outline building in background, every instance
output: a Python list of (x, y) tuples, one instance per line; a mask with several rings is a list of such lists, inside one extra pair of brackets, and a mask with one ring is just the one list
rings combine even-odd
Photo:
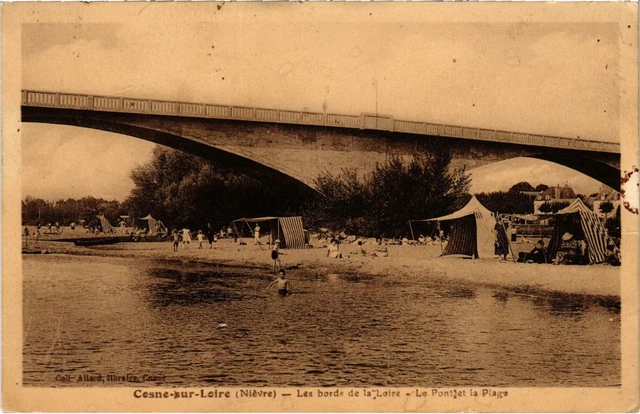
[(534, 214), (548, 213), (550, 211), (544, 211), (546, 208), (540, 208), (545, 204), (568, 205), (577, 198), (575, 193), (572, 188), (565, 184), (565, 186), (554, 186), (549, 188), (538, 195), (536, 197), (534, 201)]

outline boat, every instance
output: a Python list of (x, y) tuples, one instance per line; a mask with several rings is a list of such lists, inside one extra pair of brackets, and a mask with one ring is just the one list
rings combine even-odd
[(100, 238), (95, 238), (79, 239), (73, 241), (76, 246), (91, 247), (89, 246), (116, 244), (122, 240), (118, 237), (108, 237), (106, 238), (102, 237)]

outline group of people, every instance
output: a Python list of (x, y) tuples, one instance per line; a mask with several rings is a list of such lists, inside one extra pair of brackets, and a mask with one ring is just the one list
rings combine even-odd
[[(182, 242), (183, 249), (189, 249), (192, 241), (192, 232), (187, 226), (179, 230), (175, 227), (172, 232), (173, 246), (173, 251), (177, 253), (180, 243)], [(205, 244), (205, 236), (210, 249), (214, 248), (212, 244), (218, 241), (217, 233), (213, 228), (211, 224), (207, 222), (206, 233), (201, 230), (198, 230), (195, 236), (198, 243), (198, 249), (203, 249), (203, 245)]]
[[(358, 250), (352, 251), (349, 255), (353, 254), (357, 254), (365, 256), (380, 257), (389, 257), (388, 249), (388, 245), (385, 239), (379, 238), (373, 250), (366, 251), (361, 240), (357, 242)], [(332, 239), (329, 243), (327, 247), (327, 258), (342, 258), (344, 257), (342, 253), (339, 249), (339, 243), (337, 239)]]
[[(572, 233), (565, 232), (561, 239), (561, 243), (555, 256), (553, 263), (558, 265), (565, 264), (589, 264), (589, 248), (585, 240), (576, 238)], [(606, 248), (604, 264), (608, 264), (614, 266), (621, 266), (621, 253), (619, 248), (610, 239)]]
[[(419, 235), (417, 242), (418, 245), (424, 245), (426, 246), (440, 244), (446, 245), (448, 241), (448, 236), (446, 236), (444, 230), (440, 229), (437, 233), (429, 236), (425, 236), (422, 234)], [(404, 238), (403, 241), (404, 244)]]
[(553, 261), (554, 264), (563, 265), (580, 264), (584, 264), (588, 263), (588, 254), (586, 242), (578, 239), (572, 234), (566, 231), (561, 238), (561, 243)]
[[(536, 242), (533, 249), (529, 252), (519, 252), (518, 262), (527, 263), (534, 263), (538, 264), (549, 263), (556, 265), (578, 265), (589, 264), (589, 248), (586, 241), (569, 232), (565, 232), (562, 236), (557, 250), (551, 259), (542, 239)], [(619, 248), (611, 241), (607, 244), (604, 263), (614, 266), (621, 266), (621, 253)]]

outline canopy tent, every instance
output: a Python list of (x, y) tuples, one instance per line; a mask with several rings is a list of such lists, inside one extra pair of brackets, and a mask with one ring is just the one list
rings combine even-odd
[(442, 254), (445, 255), (463, 255), (480, 258), (487, 258), (495, 256), (494, 247), (494, 243), (495, 239), (494, 232), (496, 221), (495, 215), (480, 203), (474, 195), (471, 200), (461, 209), (451, 214), (439, 217), (421, 220), (412, 220), (419, 222), (431, 222), (435, 221), (439, 222), (448, 221), (451, 228), (451, 233), (449, 241)]
[(111, 233), (115, 232), (115, 230), (107, 218), (103, 215), (97, 215), (96, 217), (100, 220), (101, 228), (102, 228), (102, 232), (107, 233)]
[(581, 199), (576, 199), (567, 207), (557, 212), (555, 225), (547, 253), (550, 262), (555, 257), (562, 244), (562, 237), (566, 232), (570, 233), (578, 240), (582, 240), (586, 243), (588, 260), (590, 264), (600, 263), (604, 261), (609, 237), (597, 214), (592, 211), (583, 203)]
[(147, 220), (148, 224), (149, 231), (148, 234), (153, 235), (155, 235), (156, 231), (156, 226), (157, 220), (152, 217), (150, 213), (145, 217), (141, 218), (141, 220)]
[[(280, 247), (291, 249), (301, 249), (305, 248), (305, 237), (301, 216), (295, 216), (293, 217), (274, 217), (242, 218), (233, 221), (234, 228), (238, 222), (241, 225), (247, 225), (251, 232), (255, 228), (255, 224), (261, 225), (261, 234), (269, 234), (271, 240), (280, 240)], [(238, 230), (236, 226), (236, 233), (241, 234)]]

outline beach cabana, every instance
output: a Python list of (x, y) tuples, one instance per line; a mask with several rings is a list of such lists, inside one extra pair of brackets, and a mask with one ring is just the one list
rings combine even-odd
[(115, 230), (107, 218), (103, 215), (97, 215), (96, 217), (99, 219), (103, 234), (104, 233), (113, 233), (116, 231)]
[(495, 238), (494, 231), (496, 223), (495, 214), (482, 205), (475, 196), (463, 208), (451, 214), (439, 217), (421, 220), (411, 220), (422, 222), (448, 222), (451, 229), (450, 237), (442, 255), (461, 255), (479, 258), (490, 258), (495, 256), (494, 247)]
[(588, 260), (590, 264), (602, 263), (605, 259), (607, 244), (609, 240), (606, 230), (597, 215), (584, 204), (581, 199), (576, 199), (567, 207), (559, 211), (555, 215), (555, 224), (552, 236), (547, 253), (550, 262), (555, 257), (558, 250), (562, 244), (562, 236), (566, 233), (571, 233), (577, 240), (582, 240), (586, 243)]
[(259, 224), (261, 228), (261, 234), (270, 235), (270, 241), (278, 239), (282, 248), (295, 249), (301, 249), (305, 248), (305, 237), (301, 216), (294, 216), (292, 217), (269, 217), (247, 218), (242, 218), (232, 221), (236, 232), (239, 236), (241, 234), (240, 230), (245, 226), (252, 232), (256, 224)]

